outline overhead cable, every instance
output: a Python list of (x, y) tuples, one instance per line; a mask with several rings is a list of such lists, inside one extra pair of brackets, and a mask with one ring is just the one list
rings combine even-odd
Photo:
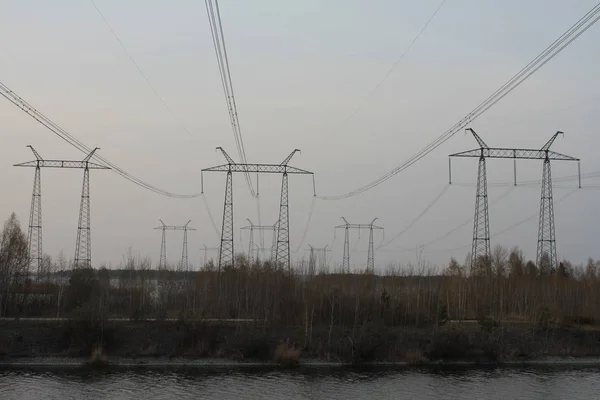
[(379, 82), (371, 91), (360, 106), (343, 122), (346, 123), (350, 121), (368, 102), (375, 92), (379, 89), (405, 57), (438, 13), (444, 4), (445, 4), (446, 0), (442, 0), (441, 2), (434, 12), (427, 21), (408, 46), (398, 59), (385, 75)]
[[(0, 81), (0, 94), (31, 117), (44, 126), (60, 138), (78, 150), (85, 154), (89, 154), (92, 149), (40, 112)], [(109, 167), (115, 172), (131, 182), (146, 189), (165, 196), (176, 198), (194, 198), (199, 197), (202, 193), (186, 194), (178, 194), (166, 191), (150, 184), (131, 174), (97, 153), (94, 153), (92, 159), (97, 161)]]
[(166, 102), (144, 72), (125, 46), (123, 42), (112, 27), (94, 0), (90, 0), (91, 3), (112, 35), (126, 54), (138, 72), (157, 98), (173, 117), (177, 122), (181, 129), (190, 135), (192, 135), (183, 122)]
[[(248, 164), (240, 125), (238, 115), (227, 52), (223, 30), (218, 0), (205, 0), (205, 4), (210, 27), (222, 85), (227, 106), (231, 125), (237, 149), (240, 159), (243, 164)], [(250, 191), (253, 197), (257, 196), (253, 186), (249, 172), (245, 171), (244, 175)]]
[(317, 196), (322, 200), (337, 200), (351, 197), (369, 190), (379, 185), (408, 168), (432, 152), (492, 107), (519, 86), (548, 62), (597, 22), (600, 18), (597, 14), (600, 13), (600, 2), (587, 13), (521, 70), (506, 82), (502, 86), (459, 121), (407, 160), (377, 179), (352, 191), (343, 194), (330, 196)]

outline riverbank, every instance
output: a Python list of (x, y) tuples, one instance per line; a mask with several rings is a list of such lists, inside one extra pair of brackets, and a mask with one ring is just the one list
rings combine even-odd
[(344, 364), (376, 364), (421, 365), (445, 363), (493, 364), (547, 362), (550, 358), (582, 360), (600, 356), (600, 330), (593, 326), (566, 326), (541, 330), (518, 324), (494, 324), (466, 322), (416, 328), (392, 328), (370, 324), (358, 327), (314, 326), (309, 333), (304, 327), (269, 326), (262, 324), (223, 324), (194, 321), (93, 321), (80, 320), (60, 321), (34, 321), (2, 320), (0, 324), (0, 360), (3, 364), (22, 363), (28, 360), (88, 360), (92, 353), (100, 349), (108, 362), (137, 365), (162, 365), (167, 360), (180, 363), (271, 363), (291, 365), (311, 363)]

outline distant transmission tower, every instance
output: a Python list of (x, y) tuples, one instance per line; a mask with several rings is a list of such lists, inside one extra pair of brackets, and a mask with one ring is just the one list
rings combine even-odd
[[(234, 265), (234, 237), (233, 214), (233, 196), (232, 173), (257, 173), (257, 193), (258, 195), (258, 173), (273, 173), (282, 174), (282, 185), (280, 201), (279, 222), (275, 258), (275, 264), (290, 270), (289, 229), (288, 182), (288, 174), (313, 174), (312, 172), (289, 166), (289, 162), (298, 149), (294, 150), (281, 164), (261, 164), (237, 163), (220, 147), (216, 148), (221, 151), (228, 164), (202, 169), (202, 193), (203, 191), (203, 172), (226, 172), (227, 174), (224, 203), (223, 221), (221, 235), (221, 242), (219, 258), (219, 269)], [(313, 192), (314, 190), (314, 176), (313, 178)]]
[(161, 246), (159, 262), (159, 269), (166, 269), (167, 265), (166, 244), (166, 231), (184, 231), (183, 238), (182, 255), (181, 260), (179, 266), (180, 270), (189, 270), (188, 256), (188, 252), (187, 231), (193, 231), (197, 230), (188, 226), (191, 220), (186, 223), (187, 224), (177, 226), (175, 225), (166, 225), (160, 218), (159, 220), (162, 225), (153, 229), (162, 231), (161, 242)]
[(239, 229), (241, 230), (250, 230), (249, 247), (249, 253), (248, 251), (250, 265), (256, 261), (256, 257), (254, 256), (256, 249), (254, 245), (254, 231), (273, 231), (273, 246), (271, 250), (272, 255), (272, 259), (274, 262), (274, 255), (276, 251), (277, 247), (277, 232), (278, 222), (272, 225), (257, 225), (253, 224), (251, 220), (247, 219), (250, 224)]
[(108, 167), (88, 161), (99, 148), (94, 149), (82, 160), (44, 160), (32, 146), (27, 145), (35, 155), (36, 160), (14, 165), (21, 167), (31, 167), (35, 168), (33, 191), (28, 234), (28, 247), (29, 273), (36, 272), (39, 277), (42, 266), (42, 216), (41, 193), (41, 168), (75, 168), (84, 169), (84, 175), (78, 226), (74, 263), (74, 267), (91, 267), (91, 246), (90, 213), (89, 174), (89, 169), (109, 169)]
[(349, 246), (349, 230), (354, 229), (358, 230), (360, 236), (360, 230), (369, 230), (369, 243), (367, 265), (367, 271), (373, 273), (374, 273), (374, 246), (373, 242), (374, 230), (380, 230), (384, 231), (384, 228), (373, 224), (378, 218), (373, 219), (370, 224), (351, 224), (343, 217), (344, 224), (335, 227), (335, 229), (344, 229), (345, 233), (343, 260), (342, 269), (343, 267), (344, 272), (349, 272), (350, 253)]
[[(477, 268), (484, 267), (491, 262), (488, 206), (487, 197), (487, 183), (485, 158), (514, 159), (514, 185), (517, 185), (516, 164), (516, 159), (543, 159), (542, 193), (541, 194), (540, 215), (536, 261), (539, 268), (556, 268), (558, 264), (556, 249), (550, 160), (575, 161), (579, 163), (579, 159), (548, 150), (558, 135), (563, 135), (561, 131), (556, 132), (546, 144), (540, 149), (506, 148), (489, 148), (473, 129), (468, 128), (480, 146), (480, 148), (452, 154), (448, 157), (479, 157), (478, 179), (477, 186), (471, 262), (472, 267)], [(451, 165), (449, 160), (449, 180), (452, 184)], [(579, 174), (579, 187), (581, 187), (581, 179)]]
[(326, 247), (317, 248), (309, 244), (309, 249), (305, 250), (310, 252), (309, 259), (309, 265), (308, 276), (313, 278), (316, 274), (317, 270), (317, 263), (321, 272), (326, 267), (327, 253), (332, 251), (328, 249), (328, 245), (324, 246)]
[(204, 244), (202, 248), (201, 246), (201, 250), (204, 250), (204, 266), (206, 266), (208, 262), (208, 257), (207, 259), (208, 253), (208, 251), (219, 251), (219, 247), (208, 247)]

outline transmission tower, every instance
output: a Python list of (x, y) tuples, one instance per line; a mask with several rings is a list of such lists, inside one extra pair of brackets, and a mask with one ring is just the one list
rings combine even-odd
[(309, 269), (308, 273), (309, 277), (315, 277), (317, 270), (317, 263), (321, 271), (325, 269), (326, 265), (327, 256), (327, 252), (331, 252), (327, 244), (325, 247), (317, 248), (309, 244), (309, 249), (305, 250), (310, 252), (309, 259)]
[[(237, 163), (220, 147), (216, 148), (221, 151), (228, 164), (202, 169), (202, 194), (203, 192), (203, 172), (225, 172), (227, 175), (224, 202), (224, 207), (219, 260), (219, 268), (234, 265), (234, 238), (233, 215), (233, 194), (232, 173), (257, 173), (257, 195), (258, 193), (258, 173), (282, 174), (282, 185), (280, 201), (279, 221), (275, 257), (275, 263), (279, 266), (290, 268), (289, 232), (288, 182), (288, 174), (313, 174), (312, 172), (289, 166), (289, 162), (298, 149), (295, 149), (281, 164), (261, 164)], [(313, 177), (313, 193), (314, 191), (314, 175)]]
[(345, 233), (343, 260), (342, 268), (345, 272), (349, 272), (350, 253), (349, 244), (349, 229), (355, 229), (359, 231), (359, 238), (361, 230), (369, 230), (369, 243), (367, 265), (367, 271), (373, 273), (374, 271), (374, 246), (373, 242), (374, 230), (384, 230), (384, 228), (373, 224), (378, 218), (373, 219), (370, 224), (351, 224), (343, 217), (341, 217), (344, 222), (344, 224), (335, 227), (335, 229), (344, 229)]
[(41, 192), (41, 168), (75, 168), (84, 169), (84, 175), (75, 254), (74, 267), (91, 267), (91, 242), (90, 219), (89, 169), (111, 169), (89, 161), (98, 148), (93, 149), (83, 160), (44, 160), (32, 146), (27, 145), (35, 155), (36, 160), (14, 165), (20, 167), (31, 167), (35, 169), (31, 209), (28, 233), (28, 259), (29, 273), (36, 272), (39, 276), (42, 265), (42, 215)]
[[(558, 266), (556, 249), (551, 174), (550, 169), (550, 160), (569, 161), (578, 161), (578, 172), (580, 159), (548, 150), (559, 135), (564, 135), (561, 131), (556, 132), (546, 144), (540, 149), (508, 148), (489, 148), (473, 129), (468, 128), (467, 131), (471, 132), (478, 143), (480, 147), (472, 150), (451, 154), (449, 158), (456, 157), (477, 157), (479, 162), (472, 249), (471, 258), (471, 266), (477, 268), (489, 265), (491, 260), (490, 249), (489, 218), (487, 197), (486, 158), (514, 159), (514, 185), (517, 185), (516, 159), (539, 159), (543, 160), (542, 186), (537, 251), (537, 264), (539, 268), (546, 262), (545, 267), (554, 268)], [(449, 160), (449, 180), (452, 184), (451, 165)], [(579, 176), (579, 187), (581, 187), (581, 180)]]
[(162, 225), (153, 229), (162, 231), (161, 244), (161, 248), (159, 262), (159, 269), (166, 269), (167, 265), (166, 244), (166, 231), (183, 231), (183, 238), (182, 255), (181, 260), (179, 266), (180, 270), (189, 270), (188, 255), (187, 231), (195, 231), (196, 229), (188, 226), (191, 221), (190, 219), (186, 224), (177, 226), (178, 225), (166, 225), (160, 218), (159, 221)]
[(250, 225), (240, 228), (240, 231), (245, 230), (250, 230), (249, 245), (249, 261), (252, 265), (255, 261), (254, 253), (256, 249), (254, 245), (254, 231), (272, 231), (274, 244), (271, 249), (272, 257), (272, 261), (274, 261), (274, 255), (277, 248), (276, 246), (277, 242), (277, 232), (278, 222), (272, 225), (256, 225), (252, 223), (250, 219), (247, 219)]
[(219, 247), (207, 247), (204, 243), (202, 248), (201, 246), (201, 250), (204, 250), (204, 266), (206, 266), (208, 261), (207, 254), (208, 256), (208, 251), (219, 251)]

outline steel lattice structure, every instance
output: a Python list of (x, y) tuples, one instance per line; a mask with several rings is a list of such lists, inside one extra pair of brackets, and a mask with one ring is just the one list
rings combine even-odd
[(349, 229), (355, 229), (359, 231), (359, 238), (360, 236), (360, 231), (365, 229), (369, 231), (369, 241), (367, 265), (367, 271), (373, 273), (374, 271), (374, 241), (373, 243), (374, 230), (381, 230), (384, 234), (384, 228), (373, 224), (379, 218), (375, 218), (368, 224), (351, 224), (343, 217), (340, 218), (344, 221), (344, 224), (335, 227), (334, 229), (344, 229), (345, 233), (343, 260), (342, 268), (345, 272), (349, 272), (350, 253), (349, 246)]
[(187, 231), (195, 231), (196, 229), (188, 226), (191, 221), (190, 219), (186, 224), (182, 225), (167, 225), (160, 219), (161, 226), (153, 228), (153, 229), (162, 231), (161, 242), (161, 246), (159, 262), (159, 269), (165, 269), (167, 266), (166, 243), (166, 231), (184, 231), (183, 240), (182, 253), (181, 260), (179, 266), (180, 270), (189, 270), (188, 255)]
[(558, 266), (556, 248), (550, 160), (567, 161), (578, 161), (579, 187), (581, 187), (580, 167), (578, 158), (555, 152), (549, 149), (559, 135), (563, 135), (562, 131), (557, 131), (544, 146), (539, 149), (513, 148), (490, 148), (473, 129), (468, 128), (480, 146), (479, 148), (449, 155), (449, 180), (452, 184), (451, 166), (450, 161), (452, 157), (479, 157), (478, 178), (476, 196), (471, 263), (472, 267), (485, 266), (491, 262), (486, 167), (486, 158), (514, 159), (514, 185), (517, 185), (516, 159), (543, 159), (542, 189), (541, 194), (537, 251), (536, 261), (539, 268), (547, 267), (554, 268)]
[(327, 244), (325, 247), (319, 248), (313, 246), (308, 244), (309, 248), (304, 251), (310, 251), (309, 260), (309, 265), (308, 276), (313, 278), (316, 274), (317, 260), (319, 265), (319, 270), (324, 270), (326, 266), (327, 258), (327, 252), (331, 252)]
[(288, 189), (288, 174), (304, 174), (313, 175), (313, 193), (314, 191), (314, 176), (312, 172), (287, 165), (295, 153), (301, 151), (296, 149), (287, 156), (281, 164), (235, 163), (222, 147), (217, 147), (222, 153), (228, 163), (201, 170), (201, 185), (203, 194), (203, 172), (225, 172), (227, 175), (224, 202), (223, 220), (221, 234), (221, 244), (219, 254), (219, 269), (228, 266), (234, 266), (235, 259), (234, 246), (233, 193), (232, 177), (233, 173), (257, 173), (257, 191), (258, 195), (258, 174), (262, 173), (273, 174), (282, 174), (282, 183), (278, 229), (276, 249), (274, 256), (275, 264), (290, 269), (289, 226)]
[(28, 145), (37, 160), (16, 164), (14, 166), (35, 168), (34, 181), (28, 233), (28, 247), (29, 273), (35, 270), (38, 275), (41, 271), (43, 251), (42, 246), (42, 214), (41, 191), (41, 168), (57, 168), (84, 169), (84, 173), (80, 207), (74, 263), (74, 267), (91, 267), (91, 238), (90, 213), (89, 169), (111, 169), (105, 166), (88, 161), (99, 148), (95, 148), (82, 160), (44, 160), (32, 146)]
[(221, 249), (218, 247), (208, 247), (204, 244), (202, 245), (204, 246), (199, 249), (204, 250), (204, 266), (206, 266), (208, 261), (207, 255), (209, 250), (212, 251), (217, 251), (217, 252)]
[(254, 230), (263, 231), (272, 231), (273, 235), (273, 245), (271, 249), (271, 261), (275, 261), (275, 253), (277, 249), (277, 232), (279, 221), (272, 225), (257, 225), (253, 224), (251, 220), (247, 219), (250, 225), (240, 228), (240, 231), (245, 230), (250, 230), (249, 245), (249, 261), (251, 265), (256, 261), (256, 257), (254, 257), (254, 253), (256, 249), (254, 245)]

